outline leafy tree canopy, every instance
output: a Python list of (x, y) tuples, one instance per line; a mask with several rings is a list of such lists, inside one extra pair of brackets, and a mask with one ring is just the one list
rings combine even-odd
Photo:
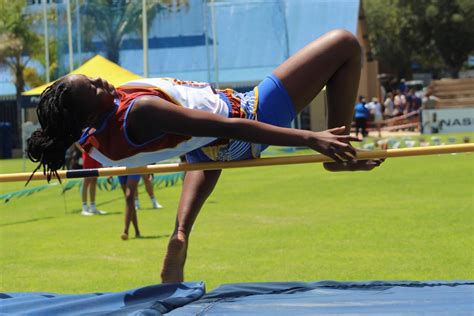
[(412, 61), (416, 61), (428, 69), (446, 68), (455, 78), (469, 56), (474, 50), (474, 1), (466, 0), (364, 0), (364, 6), (366, 11), (369, 37), (373, 46), (375, 56), (380, 61), (402, 71), (407, 69)]

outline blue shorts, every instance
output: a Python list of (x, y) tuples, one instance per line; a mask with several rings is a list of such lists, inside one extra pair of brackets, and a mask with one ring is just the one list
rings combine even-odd
[(279, 78), (272, 74), (266, 77), (258, 86), (258, 96), (257, 119), (259, 121), (269, 124), (282, 127), (290, 127), (296, 115), (294, 105), (286, 89), (281, 82)]
[[(256, 88), (251, 91), (244, 93), (235, 92), (235, 95), (240, 99), (241, 111), (245, 113), (247, 119), (252, 119), (269, 124), (282, 127), (290, 127), (291, 123), (296, 115), (293, 103), (287, 91), (279, 79), (275, 75), (271, 74), (264, 79)], [(253, 144), (239, 140), (231, 140), (227, 145), (217, 145), (210, 148), (207, 146), (202, 147), (186, 154), (187, 162), (191, 163), (196, 162), (223, 161), (240, 160), (250, 159), (259, 157), (261, 152), (269, 146), (265, 144)], [(223, 100), (229, 104), (228, 100)]]
[(119, 181), (121, 185), (125, 185), (129, 179), (139, 181), (142, 175), (129, 175), (125, 176), (118, 176)]

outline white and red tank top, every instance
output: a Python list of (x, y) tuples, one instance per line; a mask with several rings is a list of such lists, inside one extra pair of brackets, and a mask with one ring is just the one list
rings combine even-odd
[[(240, 108), (240, 102), (232, 96), (232, 90), (221, 90), (217, 92), (207, 83), (180, 80), (169, 78), (154, 78), (137, 80), (128, 82), (116, 89), (115, 109), (105, 118), (99, 129), (89, 128), (84, 131), (79, 143), (90, 156), (105, 166), (122, 166), (133, 167), (145, 165), (179, 156), (216, 141), (216, 138), (208, 137), (195, 137), (168, 133), (164, 133), (143, 144), (136, 144), (131, 141), (127, 132), (127, 117), (135, 102), (140, 96), (157, 96), (179, 106), (195, 110), (200, 110), (220, 115), (226, 117), (241, 117)], [(217, 142), (225, 142), (225, 140), (217, 140)]]

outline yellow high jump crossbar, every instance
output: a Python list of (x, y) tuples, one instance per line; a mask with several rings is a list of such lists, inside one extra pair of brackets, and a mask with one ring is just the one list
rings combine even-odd
[[(112, 167), (93, 169), (71, 170), (59, 170), (58, 174), (60, 178), (78, 178), (104, 176), (115, 176), (135, 174), (165, 173), (170, 172), (201, 170), (211, 170), (250, 167), (282, 165), (310, 163), (320, 163), (334, 161), (330, 158), (320, 154), (302, 155), (264, 158), (236, 161), (220, 162), (188, 163), (179, 163), (152, 165), (131, 168), (123, 167)], [(408, 148), (371, 151), (357, 151), (357, 159), (367, 159), (388, 158), (443, 154), (474, 152), (474, 143)], [(0, 182), (27, 181), (32, 173), (7, 173), (5, 174), (0, 174)], [(31, 180), (45, 180), (46, 176), (39, 171), (33, 176)]]

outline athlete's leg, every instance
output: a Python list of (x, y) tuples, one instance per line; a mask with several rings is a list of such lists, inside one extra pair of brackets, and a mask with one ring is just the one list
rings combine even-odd
[(356, 126), (355, 133), (356, 137), (358, 136), (359, 132), (360, 129), (362, 132), (362, 127), (361, 120), (360, 118), (356, 118), (355, 121)]
[(134, 201), (137, 188), (138, 181), (134, 179), (127, 179), (126, 184), (121, 185), (124, 192), (126, 205), (125, 206), (125, 213), (124, 230), (121, 236), (123, 240), (127, 240), (129, 231), (130, 222), (133, 222), (134, 227), (136, 233), (139, 232), (138, 227), (138, 223), (136, 217), (136, 213)]
[(126, 189), (126, 183), (122, 184), (121, 182), (121, 187), (124, 194), (125, 197)]
[[(137, 211), (135, 207), (134, 206), (132, 210), (131, 208), (131, 220), (133, 224), (135, 232), (135, 237), (140, 237), (140, 232), (138, 224)], [(127, 186), (130, 191), (130, 196), (135, 197), (137, 192), (138, 192), (138, 185), (139, 179), (128, 179), (127, 184)], [(133, 200), (133, 206), (134, 204), (134, 198)]]
[(362, 120), (362, 134), (363, 138), (367, 137), (368, 134), (367, 129), (367, 120), (368, 119), (364, 118)]
[(309, 44), (292, 56), (275, 70), (274, 74), (281, 80), (292, 100), (297, 113), (301, 112), (316, 96), (326, 84), (327, 89), (328, 109), (328, 128), (343, 126), (349, 131), (359, 83), (361, 67), (361, 49), (356, 37), (349, 32), (342, 30), (335, 30), (326, 34)]
[(145, 189), (149, 197), (152, 198), (154, 197), (154, 190), (153, 185), (151, 180), (151, 176), (153, 175), (148, 174), (147, 175), (143, 175), (143, 180), (145, 187)]
[(148, 175), (143, 175), (143, 183), (144, 181), (146, 191), (149, 197), (152, 204), (152, 207), (155, 209), (162, 208), (162, 206), (157, 200), (154, 193), (154, 189), (152, 181), (153, 179), (153, 174), (146, 174)]
[(89, 189), (90, 179), (91, 178), (85, 178), (83, 179), (82, 194), (82, 202), (87, 204), (88, 200), (87, 197)]
[(90, 178), (84, 178), (83, 181), (81, 190), (82, 204), (82, 209), (81, 214), (85, 216), (93, 215), (89, 208), (87, 196), (88, 196), (89, 189)]
[(89, 190), (90, 204), (95, 205), (96, 192), (97, 182), (97, 178), (95, 177), (91, 178), (90, 179)]
[[(345, 132), (349, 133), (353, 116), (353, 111), (356, 99), (360, 76), (361, 66), (361, 48), (355, 36), (344, 30), (333, 30), (303, 48), (277, 68), (274, 73), (282, 82), (292, 100), (297, 113), (301, 112), (316, 96), (326, 84), (327, 89), (328, 111), (328, 128), (345, 126)], [(382, 161), (361, 161), (338, 163), (326, 163), (325, 168), (331, 171), (348, 170), (369, 170), (379, 165)]]
[(186, 259), (187, 248), (192, 227), (204, 203), (212, 192), (221, 174), (221, 170), (211, 170), (201, 171), (192, 171), (186, 172), (178, 208), (175, 228), (169, 242), (167, 251), (162, 268), (161, 277), (163, 283), (182, 282), (184, 279), (184, 267)]
[(138, 203), (139, 199), (139, 194), (138, 189), (135, 194), (134, 200), (137, 202), (136, 205), (140, 203)]

